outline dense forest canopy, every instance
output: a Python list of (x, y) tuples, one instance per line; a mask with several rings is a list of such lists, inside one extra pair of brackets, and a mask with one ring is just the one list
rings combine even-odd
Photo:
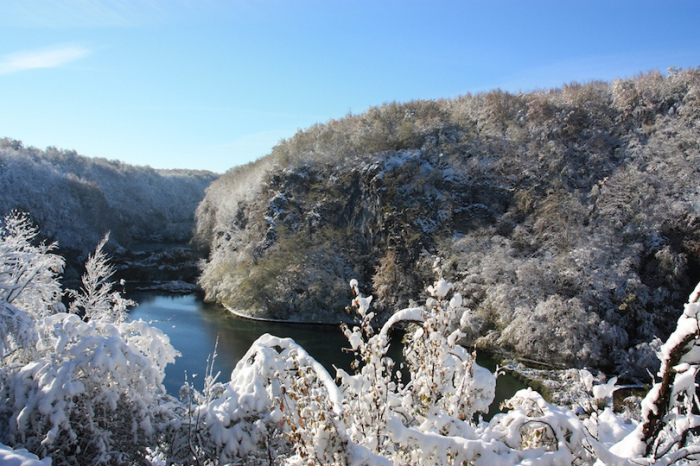
[(177, 250), (140, 252), (138, 246), (144, 243), (171, 243), (186, 244), (190, 241), (194, 227), (194, 211), (204, 196), (206, 187), (218, 176), (212, 172), (185, 170), (157, 170), (147, 166), (135, 166), (116, 161), (82, 156), (71, 150), (62, 150), (52, 147), (42, 150), (32, 147), (25, 147), (21, 141), (4, 138), (0, 140), (0, 216), (15, 211), (26, 212), (39, 228), (42, 236), (49, 241), (55, 241), (66, 260), (64, 280), (70, 287), (79, 281), (87, 255), (108, 231), (110, 240), (106, 247), (118, 260), (118, 276), (129, 280), (153, 282), (177, 281), (182, 287), (183, 280), (191, 283), (190, 290), (196, 282), (198, 254), (183, 247)]
[(42, 150), (32, 147), (25, 147), (21, 141), (4, 138), (0, 140), (0, 185), (4, 194), (0, 198), (0, 216), (15, 210), (27, 212), (38, 226), (44, 236), (57, 242), (62, 250), (76, 250), (86, 254), (93, 249), (108, 230), (114, 243), (127, 247), (134, 242), (160, 241), (169, 242), (187, 242), (191, 236), (194, 223), (194, 210), (203, 197), (205, 188), (218, 176), (211, 172), (184, 170), (158, 170), (145, 166), (135, 166), (116, 161), (82, 156), (71, 150), (62, 150), (52, 147)]
[(472, 310), (462, 326), (470, 345), (507, 351), (537, 359), (607, 368), (631, 377), (644, 377), (654, 358), (655, 339), (667, 336), (692, 285), (700, 278), (700, 69), (671, 69), (665, 74), (656, 71), (612, 82), (572, 83), (556, 89), (514, 94), (498, 90), (450, 99), (387, 104), (308, 128), (276, 146), (270, 155), (248, 165), (234, 168), (212, 184), (197, 211), (197, 241), (210, 252), (200, 282), (208, 297), (255, 316), (294, 320), (337, 321), (344, 318), (348, 279), (357, 278), (384, 320), (395, 310), (424, 299), (423, 289), (433, 279), (429, 264), (440, 257), (447, 277), (465, 298), (463, 306)]

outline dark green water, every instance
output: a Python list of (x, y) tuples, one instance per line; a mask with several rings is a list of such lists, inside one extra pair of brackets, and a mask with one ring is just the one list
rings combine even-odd
[[(328, 326), (252, 321), (233, 315), (220, 306), (204, 303), (196, 295), (169, 295), (148, 292), (131, 294), (127, 297), (140, 303), (131, 313), (131, 318), (147, 321), (168, 335), (172, 345), (183, 355), (166, 368), (165, 387), (170, 394), (176, 396), (185, 379), (185, 372), (198, 390), (202, 388), (207, 365), (207, 359), (213, 352), (218, 337), (217, 357), (214, 362), (215, 371), (221, 371), (219, 382), (227, 382), (235, 365), (245, 354), (253, 342), (266, 332), (279, 337), (291, 337), (335, 376), (333, 365), (349, 371), (353, 357), (342, 349), (350, 346), (338, 327)], [(498, 377), (495, 405), (508, 398), (526, 385), (508, 375)], [(496, 362), (480, 354), (476, 361), (481, 365), (493, 370)], [(395, 361), (400, 358), (401, 350), (398, 344), (393, 344), (389, 354)]]

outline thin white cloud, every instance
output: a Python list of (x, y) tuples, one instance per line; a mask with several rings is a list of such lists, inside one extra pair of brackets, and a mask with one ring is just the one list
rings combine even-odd
[(0, 59), (0, 75), (8, 74), (35, 69), (60, 67), (61, 66), (89, 55), (90, 51), (84, 47), (71, 45), (66, 45), (47, 49), (19, 52), (6, 55)]

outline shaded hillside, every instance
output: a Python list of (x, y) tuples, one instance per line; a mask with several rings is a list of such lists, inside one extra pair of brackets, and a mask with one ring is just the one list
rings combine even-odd
[[(218, 176), (210, 172), (182, 170), (156, 170), (149, 167), (132, 166), (119, 162), (80, 156), (76, 152), (49, 148), (44, 151), (33, 147), (25, 148), (20, 141), (0, 138), (0, 216), (14, 210), (26, 211), (45, 237), (52, 241), (57, 241), (62, 252), (71, 262), (82, 264), (87, 253), (92, 252), (101, 238), (109, 231), (111, 250), (120, 247), (131, 248), (134, 244), (144, 242), (186, 243), (190, 240), (194, 226), (194, 210), (204, 196), (205, 188)], [(67, 274), (77, 277), (82, 273), (69, 270)]]
[(197, 211), (197, 240), (210, 252), (200, 282), (210, 298), (252, 315), (280, 319), (338, 321), (349, 301), (348, 280), (356, 277), (383, 318), (413, 300), (422, 301), (425, 285), (433, 280), (430, 264), (439, 256), (445, 277), (455, 283), (471, 313), (462, 323), (471, 343), (540, 359), (628, 370), (628, 375), (642, 375), (653, 359), (653, 338), (668, 336), (690, 286), (700, 278), (700, 70), (670, 70), (667, 76), (654, 72), (611, 83), (570, 84), (558, 89), (516, 95), (500, 91), (443, 100), (387, 104), (301, 131), (255, 163), (233, 169), (212, 184)]

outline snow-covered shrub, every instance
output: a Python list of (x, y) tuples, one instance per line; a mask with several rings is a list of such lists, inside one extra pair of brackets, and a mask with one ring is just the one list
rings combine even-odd
[(117, 324), (94, 321), (84, 322), (77, 315), (60, 313), (44, 318), (38, 325), (40, 339), (37, 346), (43, 356), (13, 372), (7, 379), (7, 401), (11, 404), (12, 414), (7, 422), (10, 444), (22, 446), (41, 456), (52, 456), (56, 461), (77, 464), (85, 462), (98, 463), (134, 461), (144, 456), (144, 449), (155, 442), (160, 423), (167, 421), (167, 413), (160, 409), (158, 401), (163, 392), (164, 365), (174, 360), (175, 352), (163, 333), (141, 321)]
[(216, 464), (242, 460), (249, 464), (266, 464), (274, 458), (296, 457), (300, 461), (314, 461), (322, 464), (340, 460), (345, 437), (342, 424), (338, 422), (338, 415), (342, 412), (341, 393), (326, 370), (290, 338), (278, 338), (267, 334), (260, 337), (236, 366), (228, 383), (218, 385), (213, 396), (205, 396), (203, 402), (196, 406), (190, 418), (196, 422), (197, 449)]
[(72, 309), (81, 311), (84, 317), (66, 312), (60, 303), (61, 293), (57, 276), (63, 261), (50, 253), (52, 246), (32, 246), (36, 231), (23, 216), (15, 214), (7, 217), (0, 235), (0, 254), (2, 258), (0, 277), (0, 306), (2, 310), (3, 350), (0, 371), (0, 440), (16, 448), (24, 448), (41, 457), (51, 456), (58, 464), (134, 463), (146, 457), (148, 446), (157, 444), (159, 433), (173, 415), (164, 400), (164, 368), (177, 354), (166, 335), (142, 321), (126, 322), (124, 318), (125, 305), (131, 304), (113, 291), (107, 280), (111, 272), (100, 247), (88, 262), (83, 291), (71, 293), (75, 299)]
[(0, 355), (4, 363), (13, 362), (27, 362), (35, 356), (33, 345), (35, 338), (34, 327), (36, 320), (62, 309), (60, 298), (62, 293), (57, 276), (62, 272), (64, 263), (61, 257), (52, 253), (56, 244), (35, 243), (38, 231), (29, 221), (26, 215), (18, 212), (13, 212), (5, 217), (0, 223)]
[(113, 290), (113, 286), (110, 279), (114, 271), (108, 262), (103, 249), (109, 238), (108, 234), (98, 243), (95, 253), (89, 257), (86, 263), (86, 272), (82, 278), (83, 289), (79, 291), (70, 290), (69, 292), (73, 299), (70, 308), (71, 312), (81, 315), (84, 320), (97, 320), (109, 322), (122, 322), (126, 319), (127, 307), (137, 304), (133, 301), (124, 299), (119, 292)]
[[(342, 396), (342, 419), (352, 445), (365, 447), (375, 455), (395, 461), (417, 464), (449, 463), (459, 457), (456, 453), (457, 446), (436, 446), (436, 439), (473, 433), (474, 414), (487, 411), (494, 396), (495, 378), (491, 373), (474, 362), (474, 356), (457, 344), (461, 334), (458, 328), (462, 299), (457, 293), (448, 300), (453, 285), (440, 278), (427, 290), (431, 296), (426, 309), (420, 307), (404, 309), (394, 314), (376, 334), (371, 323), (374, 315), (369, 309), (373, 298), (360, 295), (357, 281), (351, 281), (351, 286), (356, 296), (352, 304), (361, 322), (353, 328), (344, 325), (343, 330), (356, 357), (354, 365), (356, 373), (351, 375), (341, 369), (337, 370)], [(404, 351), (408, 372), (405, 385), (399, 372), (394, 372), (394, 361), (387, 357), (390, 329), (399, 324), (409, 324), (414, 326), (407, 336)], [(422, 450), (415, 451), (413, 443), (403, 441), (412, 435), (434, 437)]]
[(359, 318), (359, 324), (351, 328), (346, 325), (341, 327), (350, 345), (349, 351), (354, 352), (356, 357), (352, 364), (356, 374), (351, 375), (342, 369), (336, 369), (343, 397), (343, 420), (350, 438), (356, 443), (364, 446), (375, 453), (385, 454), (393, 450), (386, 427), (391, 411), (391, 406), (399, 403), (397, 389), (403, 385), (393, 380), (394, 362), (386, 356), (389, 344), (387, 331), (375, 333), (373, 326), (374, 313), (370, 311), (371, 297), (364, 297), (360, 294), (358, 282), (353, 279), (350, 284), (355, 297), (352, 303), (352, 308)]
[[(531, 389), (521, 391), (505, 403), (509, 411), (497, 415), (489, 422), (474, 422), (473, 413), (487, 410), (493, 397), (494, 377), (474, 363), (470, 353), (455, 343), (462, 335), (455, 322), (462, 299), (457, 293), (448, 301), (453, 285), (440, 278), (428, 290), (430, 297), (427, 304), (430, 310), (415, 308), (399, 311), (376, 334), (369, 323), (373, 317), (369, 309), (371, 298), (359, 296), (357, 282), (350, 283), (358, 297), (352, 302), (361, 321), (359, 327), (343, 329), (356, 356), (357, 371), (354, 376), (338, 370), (343, 411), (334, 411), (320, 402), (324, 397), (316, 391), (311, 396), (308, 382), (301, 383), (301, 392), (294, 396), (301, 403), (319, 410), (302, 412), (294, 419), (295, 425), (308, 425), (304, 436), (295, 438), (308, 446), (315, 439), (322, 439), (321, 446), (333, 445), (333, 456), (318, 457), (349, 464), (351, 447), (363, 446), (371, 450), (376, 463), (382, 458), (401, 464), (574, 464), (669, 464), (677, 461), (689, 464), (700, 459), (697, 434), (700, 423), (696, 379), (700, 362), (698, 355), (700, 304), (689, 304), (673, 336), (663, 347), (662, 381), (652, 390), (643, 403), (644, 423), (612, 411), (612, 394), (616, 389), (617, 377), (597, 384), (588, 370), (579, 371), (584, 393), (576, 412), (549, 403)], [(406, 339), (405, 355), (410, 373), (406, 385), (392, 377), (393, 361), (386, 357), (389, 330), (399, 322), (411, 322), (415, 326)], [(319, 428), (313, 421), (326, 418), (334, 421)], [(700, 287), (691, 299), (697, 300)], [(337, 422), (343, 420), (345, 431)]]
[(334, 464), (346, 462), (348, 458), (346, 454), (350, 441), (344, 425), (328, 393), (326, 386), (320, 380), (317, 373), (308, 367), (299, 367), (296, 376), (291, 381), (291, 386), (283, 385), (279, 408), (281, 413), (285, 413), (283, 424), (288, 430), (284, 435), (285, 439), (292, 444), (299, 461), (324, 464)]
[[(495, 378), (490, 372), (475, 363), (476, 354), (470, 352), (458, 343), (465, 335), (459, 328), (460, 321), (467, 318), (469, 311), (462, 308), (462, 296), (456, 293), (448, 300), (454, 286), (440, 277), (433, 286), (428, 287), (429, 298), (426, 304), (430, 311), (425, 313), (425, 322), (407, 337), (407, 344), (404, 351), (411, 378), (402, 405), (418, 418), (433, 417), (442, 413), (452, 418), (471, 422), (475, 414), (488, 412), (490, 405), (494, 398)], [(440, 426), (437, 431), (448, 428)]]

